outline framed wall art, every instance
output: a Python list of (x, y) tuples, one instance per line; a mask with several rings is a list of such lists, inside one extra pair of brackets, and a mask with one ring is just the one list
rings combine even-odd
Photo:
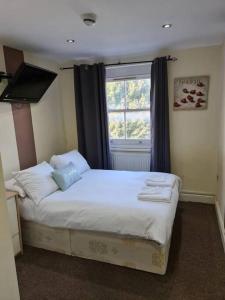
[(209, 76), (198, 76), (194, 77), (188, 77), (176, 78), (174, 81), (174, 110), (199, 110), (206, 109), (208, 104), (209, 79)]

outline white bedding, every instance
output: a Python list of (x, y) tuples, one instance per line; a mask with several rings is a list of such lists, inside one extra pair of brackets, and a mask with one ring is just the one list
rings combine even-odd
[(32, 221), (52, 227), (106, 232), (153, 240), (165, 246), (170, 237), (179, 195), (179, 178), (172, 190), (171, 203), (159, 203), (148, 201), (138, 201), (137, 196), (145, 184), (145, 180), (149, 177), (151, 173), (145, 172), (111, 171), (105, 170), (89, 170), (82, 174), (82, 179), (74, 184), (66, 191), (57, 191), (45, 198), (37, 206), (29, 199), (22, 200), (20, 206), (22, 217), (26, 220)]

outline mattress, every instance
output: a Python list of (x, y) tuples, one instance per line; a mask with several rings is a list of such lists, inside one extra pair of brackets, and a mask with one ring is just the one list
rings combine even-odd
[(82, 174), (82, 179), (77, 182), (64, 192), (58, 191), (41, 200), (40, 204), (36, 205), (28, 198), (22, 200), (20, 204), (20, 209), (23, 219), (51, 227), (81, 230), (105, 232), (150, 240), (154, 241), (162, 245), (166, 245), (170, 238), (179, 195), (179, 178), (173, 188), (170, 203), (162, 203), (138, 200), (137, 195), (143, 187), (145, 181), (149, 176), (150, 172), (140, 172), (101, 170), (89, 170)]

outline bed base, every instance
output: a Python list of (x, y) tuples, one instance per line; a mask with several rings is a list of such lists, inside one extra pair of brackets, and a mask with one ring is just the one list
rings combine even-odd
[(170, 245), (170, 241), (164, 246), (160, 246), (154, 242), (136, 238), (127, 238), (112, 234), (88, 231), (54, 228), (28, 221), (22, 221), (23, 242), (28, 245), (65, 254), (98, 261), (104, 262), (136, 269), (163, 275), (166, 271)]

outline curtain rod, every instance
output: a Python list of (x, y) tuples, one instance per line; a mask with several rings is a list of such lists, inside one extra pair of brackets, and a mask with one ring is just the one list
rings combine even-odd
[[(145, 61), (129, 62), (125, 62), (121, 63), (121, 62), (110, 64), (105, 64), (106, 68), (107, 67), (117, 66), (138, 64), (151, 63), (154, 61), (152, 60), (147, 60), (149, 61)], [(168, 56), (167, 57), (167, 61), (177, 61), (177, 58), (175, 57), (171, 57), (170, 55)], [(60, 70), (67, 70), (72, 69), (75, 67), (61, 67)]]

